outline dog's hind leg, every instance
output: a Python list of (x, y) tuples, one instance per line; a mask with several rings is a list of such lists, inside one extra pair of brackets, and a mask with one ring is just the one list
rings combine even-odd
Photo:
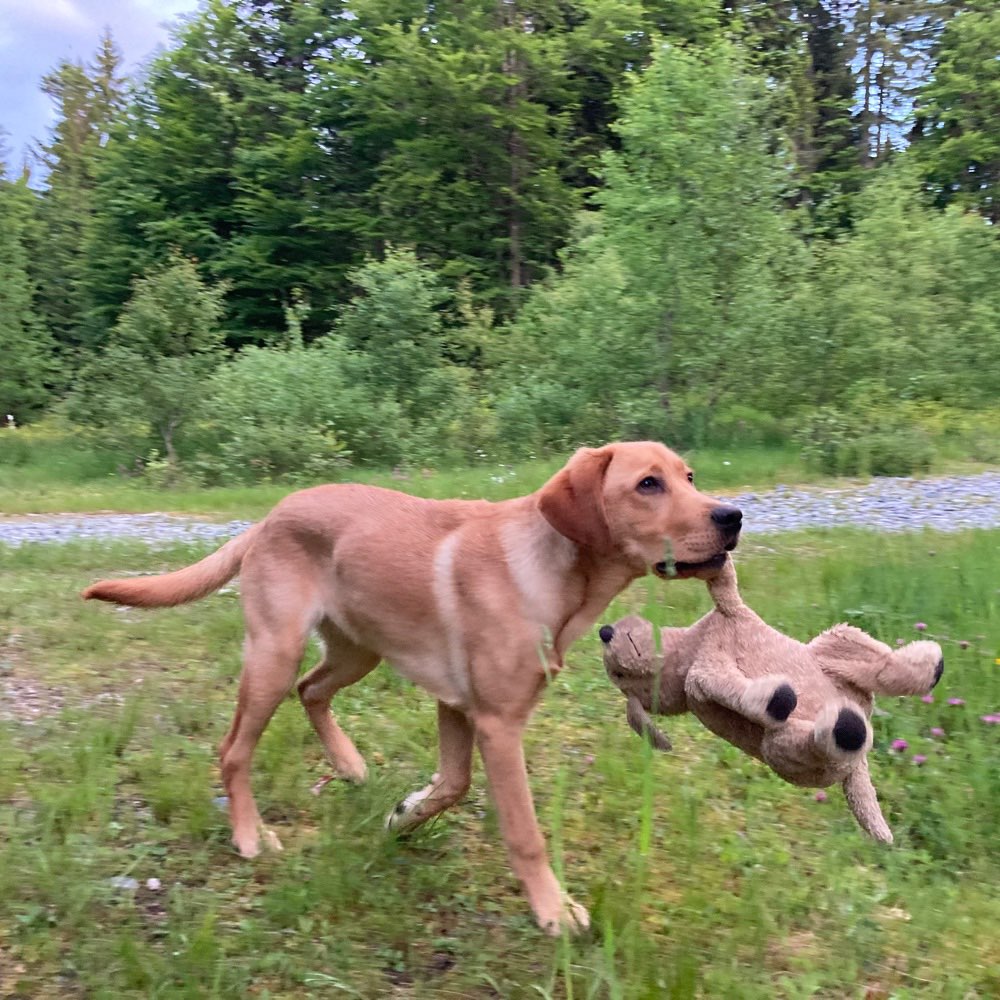
[(228, 800), (233, 843), (241, 855), (250, 859), (259, 853), (262, 837), (266, 846), (281, 850), (279, 839), (264, 826), (253, 797), (250, 776), (251, 761), (257, 743), (277, 707), (293, 686), (308, 634), (314, 624), (316, 603), (307, 578), (292, 575), (264, 574), (261, 566), (243, 569), (243, 600), (247, 628), (244, 646), (244, 663), (239, 685), (237, 707), (231, 728), (219, 748), (220, 769)]
[(438, 702), (439, 749), (439, 769), (428, 786), (409, 795), (399, 803), (386, 819), (386, 828), (396, 831), (405, 831), (415, 828), (462, 799), (468, 790), (471, 779), (471, 760), (474, 737), (473, 725), (464, 713)]
[[(318, 627), (325, 644), (323, 659), (298, 682), (297, 689), (300, 700), (313, 726), (323, 745), (328, 758), (338, 775), (354, 782), (364, 782), (367, 772), (365, 761), (345, 732), (341, 728), (330, 710), (331, 700), (337, 692), (363, 678), (377, 666), (380, 660), (378, 655), (354, 644), (332, 625), (325, 622)], [(330, 779), (321, 779), (313, 789), (317, 793)]]

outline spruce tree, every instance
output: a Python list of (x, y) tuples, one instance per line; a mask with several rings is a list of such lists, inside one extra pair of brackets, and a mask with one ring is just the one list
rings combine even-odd
[(0, 161), (0, 421), (11, 413), (19, 423), (28, 420), (39, 413), (49, 399), (55, 368), (52, 340), (39, 314), (36, 289), (29, 270), (30, 250), (30, 232), (37, 209), (37, 197), (27, 186), (24, 176), (15, 181), (7, 179), (5, 165)]

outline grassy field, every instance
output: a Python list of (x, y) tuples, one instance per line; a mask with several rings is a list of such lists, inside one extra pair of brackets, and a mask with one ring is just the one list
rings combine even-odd
[[(287, 484), (205, 488), (198, 486), (162, 489), (144, 479), (121, 476), (113, 456), (104, 454), (64, 431), (41, 427), (0, 434), (0, 514), (115, 511), (193, 513), (222, 518), (258, 518), (295, 487)], [(392, 472), (357, 468), (343, 469), (342, 479), (388, 486), (431, 497), (480, 496), (496, 500), (529, 492), (540, 486), (561, 464), (566, 456), (511, 465), (486, 461), (475, 467), (451, 471), (420, 469)], [(697, 470), (699, 486), (708, 491), (733, 491), (771, 488), (779, 483), (793, 484), (833, 482), (805, 465), (794, 444), (763, 446), (737, 444), (730, 448), (704, 448), (684, 453)], [(951, 452), (941, 449), (932, 473), (975, 472), (987, 467), (964, 451)]]
[[(242, 631), (236, 593), (230, 590), (186, 609), (145, 612), (82, 604), (78, 588), (100, 575), (177, 567), (205, 551), (185, 546), (154, 552), (137, 545), (0, 548), (0, 798), (0, 997), (258, 997), (869, 998), (985, 998), (1000, 995), (1000, 731), (980, 718), (1000, 710), (1000, 532), (889, 537), (841, 531), (783, 536), (741, 546), (741, 578), (747, 599), (771, 622), (802, 639), (845, 617), (887, 641), (915, 638), (917, 620), (946, 647), (947, 670), (931, 705), (917, 698), (881, 700), (871, 767), (898, 844), (886, 850), (862, 838), (836, 788), (825, 802), (782, 782), (686, 718), (670, 721), (675, 753), (655, 756), (624, 724), (624, 704), (604, 678), (596, 635), (581, 640), (530, 726), (528, 751), (539, 812), (567, 887), (591, 908), (595, 928), (583, 939), (551, 942), (537, 933), (507, 865), (479, 767), (468, 801), (404, 842), (382, 833), (382, 816), (435, 767), (432, 701), (384, 668), (338, 697), (339, 716), (370, 762), (371, 779), (363, 788), (332, 783), (316, 798), (308, 790), (326, 767), (300, 706), (283, 704), (261, 744), (255, 764), (257, 799), (287, 851), (245, 863), (230, 850), (213, 754), (233, 708)], [(688, 622), (708, 606), (699, 583), (638, 582), (608, 613), (609, 620), (632, 609), (671, 623)], [(906, 739), (908, 751), (891, 752), (894, 739)]]
[[(12, 437), (0, 437), (0, 514), (115, 511), (146, 512), (194, 512), (222, 517), (259, 517), (295, 487), (287, 484), (236, 487), (159, 489), (142, 480), (117, 475), (112, 459), (89, 452), (61, 439), (40, 438), (38, 449), (3, 450)], [(478, 496), (499, 500), (535, 490), (558, 469), (564, 459), (556, 458), (512, 465), (493, 463), (456, 471), (414, 470), (393, 472), (358, 469), (345, 469), (341, 478), (397, 488), (428, 497)], [(784, 448), (743, 447), (725, 451), (708, 448), (689, 456), (710, 488), (725, 489), (788, 482), (816, 481), (817, 477), (805, 468), (794, 446)]]

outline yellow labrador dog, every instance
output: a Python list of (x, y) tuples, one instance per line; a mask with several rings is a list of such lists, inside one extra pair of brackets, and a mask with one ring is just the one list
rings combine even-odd
[(567, 648), (596, 622), (611, 600), (632, 581), (650, 571), (683, 578), (720, 561), (738, 542), (742, 513), (697, 491), (686, 462), (658, 442), (629, 442), (582, 449), (536, 493), (503, 502), (421, 499), (389, 490), (353, 484), (319, 486), (289, 495), (263, 520), (195, 565), (165, 575), (97, 582), (82, 596), (139, 607), (173, 606), (203, 598), (239, 573), (246, 626), (244, 660), (235, 717), (218, 751), (236, 849), (253, 858), (263, 845), (280, 848), (277, 838), (264, 827), (251, 791), (250, 766), (255, 746), (277, 706), (294, 685), (308, 636), (315, 630), (324, 642), (324, 659), (298, 682), (297, 692), (336, 772), (350, 780), (364, 780), (366, 763), (329, 710), (334, 693), (366, 676), (384, 659), (438, 700), (439, 769), (428, 786), (408, 796), (387, 820), (392, 829), (413, 828), (460, 800), (469, 788), (473, 743), (479, 746), (513, 870), (521, 881), (540, 926), (551, 933), (588, 926), (588, 912), (564, 894), (549, 864), (529, 791), (521, 735), (548, 677), (560, 671)]

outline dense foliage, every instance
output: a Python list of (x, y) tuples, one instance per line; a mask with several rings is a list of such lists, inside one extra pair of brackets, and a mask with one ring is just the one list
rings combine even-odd
[(679, 443), (796, 438), (829, 471), (905, 471), (926, 467), (935, 435), (969, 432), (978, 443), (1000, 386), (1000, 296), (997, 287), (1000, 90), (996, 5), (978, 0), (747, 0), (590, 0), (468, 3), (362, 0), (347, 10), (326, 0), (206, 0), (138, 79), (124, 80), (111, 37), (102, 37), (92, 63), (63, 62), (42, 80), (56, 120), (41, 150), (45, 171), (0, 181), (0, 410), (26, 422), (50, 410), (96, 431), (127, 468), (210, 481), (329, 477), (346, 464), (438, 464), (556, 449), (615, 436), (655, 435)]

